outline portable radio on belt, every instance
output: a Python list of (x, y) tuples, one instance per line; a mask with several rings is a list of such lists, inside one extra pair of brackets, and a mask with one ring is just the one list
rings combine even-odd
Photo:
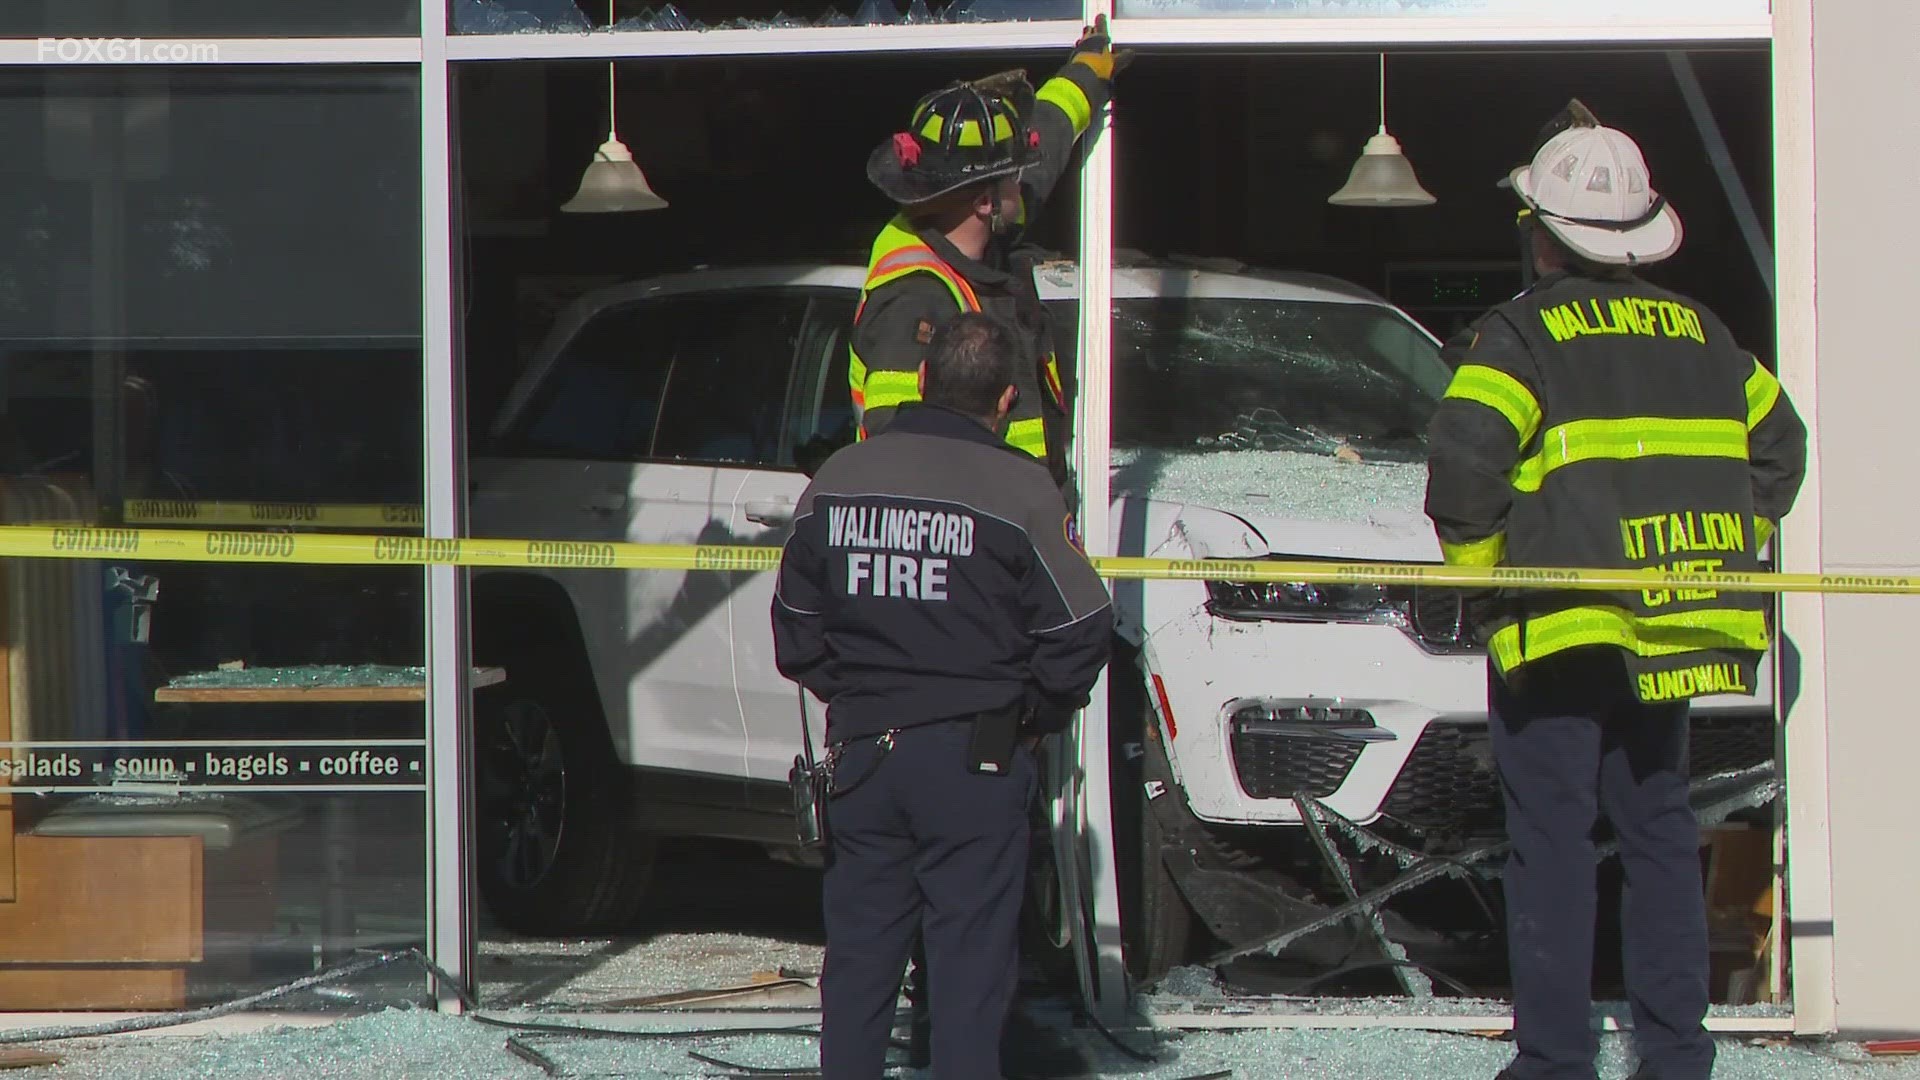
[(817, 762), (813, 754), (805, 691), (800, 689), (800, 700), (803, 741), (802, 754), (796, 755), (788, 776), (793, 803), (799, 842), (803, 849), (817, 848), (826, 842), (827, 807), (831, 786), (831, 762)]

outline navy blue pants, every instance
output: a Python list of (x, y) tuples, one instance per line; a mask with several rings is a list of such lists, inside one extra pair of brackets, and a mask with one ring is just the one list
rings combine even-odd
[(999, 1080), (999, 1044), (1018, 979), (1018, 930), (1030, 839), (1029, 811), (1038, 773), (1030, 751), (1018, 750), (1009, 775), (976, 774), (967, 769), (971, 724), (942, 723), (900, 731), (894, 748), (874, 766), (881, 749), (870, 740), (848, 744), (836, 768), (837, 793), (829, 805), (830, 848), (823, 895), (827, 942), (822, 971), (822, 1067), (826, 1080), (877, 1080), (883, 1073), (905, 967), (917, 933), (924, 939), (930, 1000), (932, 1069), (935, 1080)]
[(1602, 809), (1620, 842), (1625, 885), (1621, 915), (1624, 971), (1638, 1054), (1653, 1080), (1706, 1080), (1716, 1052), (1702, 1024), (1708, 1006), (1708, 948), (1697, 822), (1688, 800), (1686, 703), (1644, 705), (1634, 698), (1618, 651), (1584, 648), (1526, 666), (1518, 689), (1490, 676), (1491, 729), (1512, 849), (1505, 877), (1517, 1056), (1507, 1075), (1514, 1080), (1594, 1080), (1597, 1036), (1590, 1019), (1596, 900), (1596, 860), (1591, 831)]

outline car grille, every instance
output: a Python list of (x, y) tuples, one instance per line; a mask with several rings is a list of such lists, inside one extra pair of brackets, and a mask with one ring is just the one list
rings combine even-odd
[[(1423, 831), (1446, 833), (1498, 833), (1504, 826), (1503, 808), (1488, 732), (1483, 724), (1439, 723), (1428, 726), (1390, 791), (1381, 811), (1388, 817)], [(1694, 716), (1690, 725), (1690, 773), (1695, 779), (1754, 767), (1773, 758), (1774, 736), (1771, 722), (1765, 716)]]
[(1337, 740), (1290, 737), (1239, 727), (1233, 733), (1232, 746), (1236, 770), (1241, 786), (1253, 798), (1289, 798), (1299, 792), (1319, 799), (1331, 796), (1345, 780), (1363, 748), (1360, 744)]
[(1499, 786), (1486, 725), (1433, 723), (1424, 732), (1389, 793), (1381, 812), (1396, 820), (1424, 830), (1447, 832), (1499, 830), (1504, 822)]

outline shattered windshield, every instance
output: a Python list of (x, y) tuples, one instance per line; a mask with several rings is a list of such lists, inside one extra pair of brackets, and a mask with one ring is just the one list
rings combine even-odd
[(1227, 298), (1156, 298), (1117, 300), (1113, 360), (1113, 448), (1120, 449), (1227, 452), (1256, 450), (1304, 452), (1360, 461), (1413, 462), (1425, 460), (1425, 429), (1449, 378), (1435, 344), (1393, 311), (1372, 305)]
[[(1328, 521), (1420, 512), (1425, 484), (1426, 428), (1451, 376), (1433, 341), (1396, 311), (1376, 305), (1225, 297), (1161, 297), (1116, 300), (1113, 327), (1112, 483), (1115, 493), (1197, 503), (1245, 514)], [(1074, 341), (1073, 305), (1063, 303), (1057, 343)]]

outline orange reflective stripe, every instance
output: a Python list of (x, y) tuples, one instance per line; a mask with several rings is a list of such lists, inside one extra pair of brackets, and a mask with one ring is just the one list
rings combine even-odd
[(914, 270), (926, 270), (942, 278), (954, 292), (963, 298), (968, 310), (978, 311), (983, 308), (972, 286), (947, 263), (925, 247), (903, 249), (890, 254), (873, 265), (868, 274), (869, 284), (878, 278)]
[(1056, 403), (1063, 409), (1065, 408), (1064, 393), (1058, 370), (1057, 357), (1049, 354), (1045, 367), (1045, 371), (1048, 387)]

